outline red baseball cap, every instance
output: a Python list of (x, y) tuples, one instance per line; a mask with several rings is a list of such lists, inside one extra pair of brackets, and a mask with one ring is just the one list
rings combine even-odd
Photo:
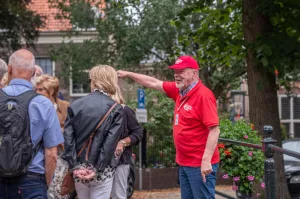
[(199, 69), (199, 66), (197, 62), (193, 57), (189, 56), (180, 56), (176, 61), (174, 65), (170, 66), (169, 65), (169, 69), (173, 69), (178, 70), (187, 68), (198, 69)]

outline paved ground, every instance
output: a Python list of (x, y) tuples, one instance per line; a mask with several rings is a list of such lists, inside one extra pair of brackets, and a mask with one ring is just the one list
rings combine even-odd
[[(171, 189), (168, 189), (143, 191), (135, 191), (133, 196), (132, 199), (181, 199), (180, 195), (180, 191), (179, 188), (175, 188)], [(231, 196), (236, 197), (235, 193), (236, 192), (232, 191), (231, 186), (217, 186), (216, 189), (227, 194)], [(216, 199), (223, 199), (223, 197), (216, 195)]]

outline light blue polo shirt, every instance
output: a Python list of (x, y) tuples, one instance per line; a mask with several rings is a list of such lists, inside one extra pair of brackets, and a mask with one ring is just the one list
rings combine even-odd
[[(32, 162), (29, 166), (28, 171), (41, 174), (45, 174), (44, 148), (50, 148), (58, 145), (64, 142), (64, 141), (56, 111), (51, 101), (47, 98), (41, 95), (33, 98), (29, 105), (30, 131), (31, 135), (31, 139), (35, 147), (38, 143), (42, 142), (42, 145), (39, 150), (36, 156), (34, 157)], [(22, 79), (13, 79), (7, 87), (3, 88), (3, 91), (8, 95), (12, 96), (16, 96), (33, 89), (32, 84), (26, 80)]]

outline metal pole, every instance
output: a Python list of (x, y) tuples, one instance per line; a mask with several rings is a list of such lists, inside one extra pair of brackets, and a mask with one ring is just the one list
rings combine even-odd
[(265, 189), (266, 199), (276, 199), (275, 179), (275, 162), (273, 158), (274, 154), (271, 148), (270, 147), (271, 144), (275, 144), (276, 142), (276, 140), (272, 139), (271, 136), (273, 132), (273, 127), (271, 126), (264, 126), (264, 128), (263, 130), (266, 136), (266, 137), (262, 142), (263, 146), (263, 150), (266, 160), (265, 158), (264, 167)]
[(142, 142), (140, 142), (139, 145), (139, 190), (142, 190)]

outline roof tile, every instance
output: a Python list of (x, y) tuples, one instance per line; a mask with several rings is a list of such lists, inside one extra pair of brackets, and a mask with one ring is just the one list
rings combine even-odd
[(48, 0), (31, 0), (28, 6), (29, 9), (41, 15), (46, 17), (45, 21), (45, 25), (41, 28), (40, 27), (40, 31), (44, 32), (47, 31), (64, 31), (68, 30), (72, 27), (69, 20), (67, 19), (57, 19), (55, 16), (61, 12), (56, 8), (50, 7), (50, 2), (49, 4)]

